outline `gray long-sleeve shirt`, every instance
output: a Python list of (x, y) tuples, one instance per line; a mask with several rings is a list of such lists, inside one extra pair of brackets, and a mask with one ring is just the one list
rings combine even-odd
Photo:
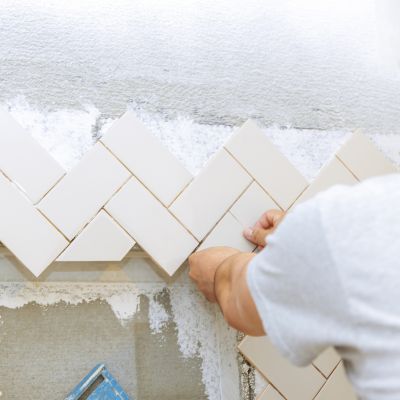
[(251, 261), (247, 277), (251, 293), (270, 339), (283, 355), (296, 365), (307, 365), (326, 347), (334, 346), (344, 360), (348, 376), (361, 400), (400, 400), (400, 175), (396, 174), (368, 180), (353, 187), (337, 186), (296, 207), (284, 220), (273, 235), (268, 238), (268, 246)]

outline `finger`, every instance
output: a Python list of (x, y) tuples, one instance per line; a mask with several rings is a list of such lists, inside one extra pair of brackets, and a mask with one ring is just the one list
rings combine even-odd
[(243, 234), (246, 239), (259, 246), (264, 247), (266, 244), (266, 239), (267, 235), (271, 232), (271, 229), (266, 229), (258, 228), (254, 229), (248, 228), (244, 230)]
[(270, 229), (271, 228), (277, 224), (282, 217), (284, 213), (280, 210), (276, 209), (271, 209), (264, 213), (256, 223), (254, 226), (254, 228)]

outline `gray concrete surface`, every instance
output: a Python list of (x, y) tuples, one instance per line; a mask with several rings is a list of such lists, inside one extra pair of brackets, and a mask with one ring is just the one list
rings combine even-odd
[(140, 250), (132, 251), (121, 263), (55, 263), (38, 279), (33, 277), (5, 247), (0, 247), (0, 391), (4, 399), (46, 400), (50, 398), (61, 399), (96, 363), (105, 362), (129, 394), (140, 400), (148, 400), (157, 398), (183, 400), (209, 399), (214, 400), (238, 400), (240, 380), (236, 348), (236, 333), (228, 328), (216, 307), (209, 305), (197, 292), (183, 268), (172, 278), (166, 278), (155, 264)]
[[(141, 311), (124, 327), (117, 319), (107, 303), (96, 301), (72, 306), (61, 303), (45, 307), (34, 304), (29, 304), (19, 309), (0, 308), (1, 321), (0, 338), (0, 389), (2, 393), (2, 399), (17, 400), (63, 399), (91, 368), (99, 362), (104, 362), (132, 398), (143, 400), (153, 400), (158, 398), (168, 400), (206, 400), (204, 386), (201, 380), (201, 361), (197, 358), (183, 359), (177, 344), (176, 325), (170, 321), (160, 334), (151, 331), (148, 321), (148, 302), (144, 296), (141, 300)], [(168, 305), (168, 294), (164, 292), (162, 301)]]

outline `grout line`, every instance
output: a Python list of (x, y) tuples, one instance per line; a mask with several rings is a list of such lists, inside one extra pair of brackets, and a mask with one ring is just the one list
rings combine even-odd
[(332, 370), (328, 375), (327, 377), (314, 363), (313, 361), (311, 365), (321, 373), (325, 378), (327, 381), (330, 378), (336, 368), (337, 368), (338, 364), (343, 360), (341, 359), (340, 359), (337, 364), (336, 364)]
[(289, 206), (286, 210), (283, 211), (288, 212), (289, 212), (293, 206), (295, 206), (297, 202), (306, 191), (307, 189), (311, 187), (312, 183), (312, 181), (310, 184), (305, 187), (303, 191), (301, 191), (301, 192)]
[(133, 172), (127, 167), (125, 163), (113, 153), (109, 147), (107, 147), (100, 139), (95, 143), (98, 144), (100, 146), (102, 146), (106, 151), (106, 152), (110, 153), (110, 155), (126, 169), (129, 174), (133, 175)]
[(57, 231), (70, 243), (72, 240), (69, 239), (54, 223), (39, 209), (33, 205), (32, 206), (52, 227)]
[(329, 379), (328, 378), (317, 366), (317, 365), (313, 364), (315, 363), (313, 361), (310, 365), (316, 369), (319, 373), (323, 375), (325, 379)]
[[(246, 360), (248, 360), (253, 367), (254, 368), (260, 373), (275, 390), (285, 399), (287, 398), (283, 395), (283, 394), (261, 370), (251, 358), (243, 353), (240, 349), (239, 346), (240, 344), (237, 346), (239, 351), (243, 356)], [(244, 338), (245, 339), (247, 336)]]
[[(334, 372), (337, 368), (341, 362), (341, 360), (336, 366), (331, 373), (327, 379), (324, 375), (323, 375), (326, 381), (325, 382), (321, 387), (316, 394), (312, 399), (313, 400), (317, 399), (317, 398), (321, 392), (328, 382), (329, 378), (333, 375)], [(317, 369), (316, 367), (317, 371), (321, 372)]]
[[(213, 226), (199, 242), (199, 245), (196, 249), (209, 237), (216, 227), (221, 221), (230, 211), (233, 206), (243, 195), (248, 189), (254, 181), (253, 179), (245, 188), (229, 207), (227, 209), (223, 214)], [(234, 217), (232, 213), (230, 214)]]
[(261, 184), (248, 170), (230, 151), (226, 148), (224, 148), (224, 150), (246, 171), (249, 176), (253, 178), (256, 183), (262, 188), (282, 211), (285, 211), (281, 205), (279, 203), (269, 192), (269, 191), (264, 188)]
[(132, 247), (137, 243), (137, 240), (121, 225), (119, 221), (114, 218), (105, 208), (103, 208), (99, 211), (101, 212), (102, 211), (106, 213), (123, 231), (134, 241), (134, 243)]
[[(107, 146), (102, 143), (105, 148), (119, 161), (123, 164), (125, 168), (127, 168), (130, 175), (130, 176), (127, 180), (113, 195), (103, 206), (104, 207), (108, 204), (111, 199), (115, 196), (130, 179), (134, 178), (143, 186), (168, 213), (190, 234), (196, 241), (196, 242), (200, 242), (182, 223), (169, 209), (149, 188), (145, 185), (143, 181), (140, 180), (132, 171), (128, 169), (125, 164), (117, 157), (111, 151)], [(187, 184), (185, 188), (190, 184), (193, 180)]]
[(67, 172), (64, 172), (61, 177), (57, 179), (55, 183), (44, 193), (38, 201), (31, 203), (35, 206), (37, 205), (57, 186), (61, 181), (62, 181), (65, 176), (66, 178)]
[(93, 220), (99, 213), (104, 206), (104, 205), (108, 203), (108, 202), (115, 194), (117, 192), (128, 182), (131, 177), (130, 175), (111, 196), (101, 208), (94, 215), (90, 217), (78, 231), (70, 240), (41, 210), (40, 209), (34, 206), (34, 208), (42, 214), (62, 235), (66, 238), (68, 242), (72, 243), (82, 232)]
[(334, 156), (349, 172), (359, 183), (360, 181), (360, 180), (355, 174), (347, 165), (339, 156), (338, 154), (334, 154), (336, 155)]
[(191, 184), (196, 180), (196, 177), (192, 177), (184, 186), (174, 198), (167, 206), (166, 204), (166, 208), (169, 209), (172, 205), (183, 193), (188, 187)]
[[(130, 169), (128, 167), (115, 153), (113, 153), (111, 149), (105, 144), (101, 140), (97, 141), (100, 142), (114, 158), (126, 168), (130, 175), (137, 179), (165, 208), (169, 208), (172, 203), (169, 205), (165, 205), (153, 191), (146, 185), (144, 181), (143, 181)], [(182, 193), (185, 188), (193, 181), (193, 177), (178, 194), (176, 197)], [(174, 198), (173, 202), (177, 198)]]

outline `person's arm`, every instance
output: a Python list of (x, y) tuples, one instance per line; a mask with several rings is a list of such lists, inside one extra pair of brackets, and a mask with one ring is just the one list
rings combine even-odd
[[(254, 253), (242, 253), (235, 249), (227, 247), (215, 247), (194, 253), (189, 258), (189, 275), (209, 301), (218, 302), (226, 320), (231, 326), (247, 334), (258, 336), (265, 334), (262, 323), (249, 290), (246, 277), (249, 263), (255, 255)], [(269, 210), (261, 216), (254, 226), (245, 230), (244, 235), (247, 239), (261, 248), (265, 246), (266, 237), (273, 232), (284, 217), (284, 213), (279, 210)]]
[(256, 254), (250, 253), (239, 253), (230, 257), (223, 261), (217, 269), (214, 280), (216, 299), (219, 304), (225, 319), (231, 327), (253, 336), (260, 336), (265, 335), (264, 329), (259, 315), (249, 290), (246, 277), (249, 263)]
[(227, 247), (216, 247), (197, 252), (190, 256), (189, 261), (190, 270), (189, 275), (196, 283), (198, 287), (208, 300), (214, 302), (218, 302), (226, 321), (233, 327), (247, 334), (258, 336), (265, 334), (262, 325), (261, 321), (247, 285), (246, 275), (249, 262), (256, 255), (252, 253), (242, 253), (235, 249)]

